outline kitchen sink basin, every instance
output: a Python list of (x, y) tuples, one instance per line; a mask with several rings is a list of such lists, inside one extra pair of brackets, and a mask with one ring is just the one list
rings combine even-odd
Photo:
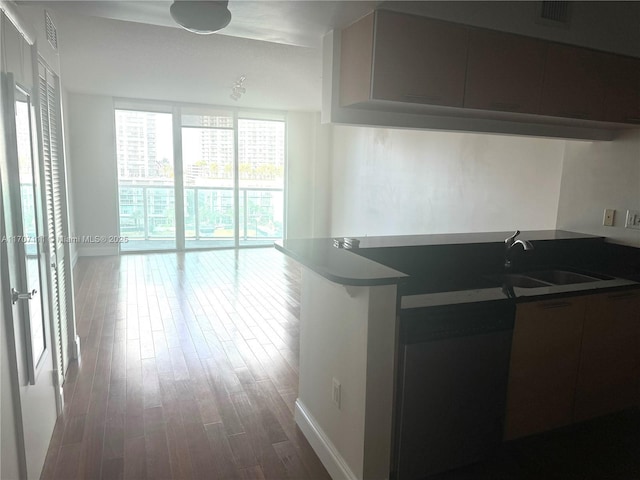
[(583, 274), (561, 270), (544, 270), (546, 271), (527, 272), (525, 276), (538, 280), (556, 285), (567, 285), (601, 281), (604, 278), (599, 278)]
[(587, 274), (561, 270), (550, 269), (550, 270), (535, 271), (515, 274), (505, 274), (488, 276), (487, 279), (507, 287), (530, 288), (548, 287), (555, 285), (568, 285), (595, 282), (612, 279), (613, 278), (597, 274)]
[(517, 274), (504, 274), (502, 275), (497, 275), (489, 277), (491, 279), (497, 281), (502, 285), (509, 287), (529, 288), (546, 287), (550, 286), (550, 284), (546, 282), (529, 277), (529, 276)]

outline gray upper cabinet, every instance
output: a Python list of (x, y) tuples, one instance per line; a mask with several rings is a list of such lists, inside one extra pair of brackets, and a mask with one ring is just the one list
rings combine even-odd
[(464, 107), (469, 108), (534, 114), (539, 113), (546, 49), (546, 43), (532, 38), (480, 29), (473, 29), (470, 34), (470, 38), (464, 102)]
[(371, 100), (385, 100), (446, 106), (462, 107), (463, 103), (468, 39), (468, 28), (458, 25), (427, 18), (386, 11), (377, 11), (362, 19), (344, 30), (342, 35), (340, 104), (344, 106)]
[[(474, 129), (479, 124), (474, 120), (486, 120), (485, 131), (528, 132), (525, 127), (515, 130), (508, 125), (529, 122), (535, 132), (554, 135), (550, 130), (536, 129), (540, 125), (613, 130), (622, 127), (613, 124), (640, 124), (640, 59), (596, 51), (513, 34), (462, 25), (413, 15), (381, 10), (373, 12), (342, 30), (340, 46), (339, 107), (426, 114), (460, 120), (457, 129)], [(566, 130), (569, 138), (577, 132)]]
[(604, 112), (605, 108), (604, 99), (605, 95), (604, 72), (604, 54), (581, 48), (556, 44), (550, 44), (547, 51), (544, 82), (540, 112), (545, 115), (591, 120), (604, 120)]
[(612, 55), (608, 55), (604, 58), (605, 76), (605, 120), (611, 122), (640, 124), (640, 59)]

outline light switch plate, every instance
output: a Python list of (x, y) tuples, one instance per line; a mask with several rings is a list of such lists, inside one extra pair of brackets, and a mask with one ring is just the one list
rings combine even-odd
[(627, 210), (625, 225), (625, 228), (636, 229), (640, 230), (640, 211), (636, 210)]
[(605, 226), (613, 226), (614, 221), (615, 211), (614, 209), (605, 209), (604, 211), (603, 224)]
[(341, 385), (339, 381), (335, 378), (333, 378), (332, 381), (332, 400), (333, 402), (337, 407), (339, 410), (341, 407)]

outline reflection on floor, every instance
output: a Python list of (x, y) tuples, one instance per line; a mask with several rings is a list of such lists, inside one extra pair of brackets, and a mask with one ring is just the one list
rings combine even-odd
[[(120, 244), (120, 248), (122, 252), (143, 252), (169, 250), (176, 250), (176, 240), (139, 240), (129, 239), (129, 241)], [(185, 240), (185, 249), (202, 249), (225, 248), (230, 248), (234, 247), (234, 238), (229, 239), (226, 238), (222, 239), (213, 239)], [(275, 239), (244, 239), (240, 238), (240, 246), (270, 246), (274, 244)]]
[(257, 249), (79, 258), (75, 273), (76, 309), (82, 352), (81, 366), (71, 364), (65, 386), (65, 413), (56, 425), (44, 469), (42, 479), (150, 478), (201, 479), (243, 478), (248, 479), (329, 479), (328, 475), (292, 418), (298, 382), (299, 269), (278, 252), (271, 248)]

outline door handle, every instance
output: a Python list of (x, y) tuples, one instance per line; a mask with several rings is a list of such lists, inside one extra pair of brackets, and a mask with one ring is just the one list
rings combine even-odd
[(11, 289), (11, 294), (12, 304), (14, 304), (19, 300), (30, 300), (37, 294), (37, 290), (35, 289), (29, 292), (25, 293), (20, 293), (14, 288)]

